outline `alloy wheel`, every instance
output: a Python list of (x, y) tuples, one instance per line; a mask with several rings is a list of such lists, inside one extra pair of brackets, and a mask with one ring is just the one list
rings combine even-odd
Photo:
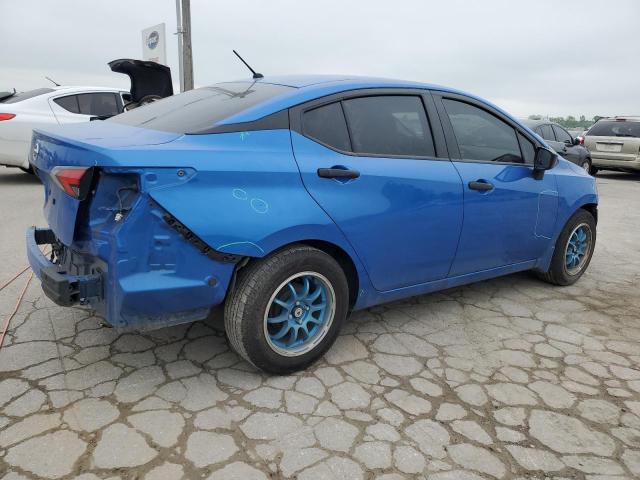
[(330, 328), (335, 315), (335, 292), (327, 278), (316, 272), (302, 272), (289, 277), (276, 288), (268, 303), (264, 316), (264, 332), (267, 342), (272, 350), (283, 356), (297, 356), (302, 355), (310, 351), (321, 342)]

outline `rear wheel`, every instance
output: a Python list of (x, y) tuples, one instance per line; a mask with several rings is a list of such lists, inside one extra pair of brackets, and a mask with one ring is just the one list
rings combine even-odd
[(238, 354), (260, 369), (277, 374), (289, 373), (306, 367), (315, 361), (328, 350), (335, 340), (348, 311), (348, 285), (345, 275), (338, 263), (325, 252), (303, 245), (298, 245), (257, 261), (240, 270), (236, 287), (230, 294), (225, 306), (225, 327), (231, 344)]
[(581, 166), (587, 173), (591, 173), (592, 164), (591, 160), (587, 157), (588, 158), (583, 159), (581, 165)]
[(596, 176), (600, 169), (599, 168), (592, 165), (591, 166), (589, 172), (592, 176)]
[(588, 211), (581, 209), (569, 219), (557, 241), (549, 270), (539, 275), (542, 279), (550, 283), (563, 286), (573, 284), (582, 276), (589, 264), (594, 250), (596, 239), (596, 225), (594, 217)]

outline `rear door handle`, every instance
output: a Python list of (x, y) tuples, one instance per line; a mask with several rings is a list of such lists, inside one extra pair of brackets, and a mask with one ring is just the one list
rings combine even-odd
[(324, 178), (333, 178), (354, 179), (360, 176), (360, 171), (338, 168), (318, 168), (317, 173), (318, 176)]
[(479, 180), (477, 181), (472, 181), (468, 183), (468, 185), (469, 189), (473, 190), (484, 191), (488, 191), (494, 189), (494, 185), (484, 180)]

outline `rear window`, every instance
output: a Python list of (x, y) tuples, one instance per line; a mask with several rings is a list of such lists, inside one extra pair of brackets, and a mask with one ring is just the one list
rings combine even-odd
[(20, 92), (0, 100), (0, 103), (6, 104), (10, 104), (15, 103), (22, 101), (44, 94), (50, 93), (54, 91), (54, 89), (48, 88), (41, 88), (24, 92)]
[(111, 118), (105, 121), (176, 133), (197, 133), (210, 128), (216, 123), (265, 101), (289, 91), (292, 87), (268, 84), (236, 82), (238, 83), (224, 83), (197, 89), (169, 97)]
[(633, 137), (637, 138), (640, 137), (640, 122), (626, 121), (617, 121), (601, 120), (592, 126), (588, 131), (586, 135), (591, 136), (601, 136), (624, 137)]

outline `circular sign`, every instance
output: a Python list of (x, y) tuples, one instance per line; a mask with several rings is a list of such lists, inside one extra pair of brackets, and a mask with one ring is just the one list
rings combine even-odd
[(147, 44), (148, 48), (152, 50), (156, 48), (159, 42), (159, 33), (155, 30), (151, 32), (147, 38)]

